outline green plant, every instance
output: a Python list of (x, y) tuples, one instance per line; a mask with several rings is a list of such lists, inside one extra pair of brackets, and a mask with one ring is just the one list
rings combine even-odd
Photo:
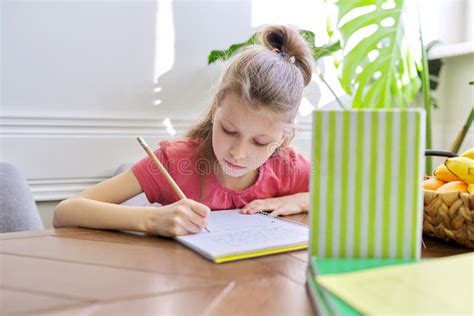
[[(414, 57), (413, 48), (408, 45), (406, 37), (406, 26), (402, 21), (402, 15), (404, 11), (402, 0), (391, 2), (368, 0), (355, 1), (351, 0), (340, 0), (337, 4), (339, 10), (338, 25), (357, 9), (365, 8), (365, 13), (354, 17), (342, 24), (339, 29), (342, 39), (342, 46), (345, 50), (349, 40), (355, 40), (357, 44), (349, 51), (344, 53), (340, 78), (341, 86), (349, 95), (353, 95), (352, 108), (380, 108), (407, 107), (412, 103), (421, 86), (421, 82), (417, 72), (419, 62)], [(357, 33), (365, 30), (370, 33), (370, 28), (374, 29), (369, 36), (357, 38)], [(394, 4), (391, 6), (384, 6), (388, 4)]]
[[(404, 0), (385, 1), (377, 0), (339, 0), (337, 4), (339, 10), (338, 25), (350, 14), (356, 10), (365, 9), (364, 13), (356, 16), (343, 23), (339, 29), (343, 40), (342, 48), (345, 49), (347, 44), (352, 37), (363, 29), (367, 32), (369, 27), (375, 29), (369, 36), (359, 39), (352, 49), (344, 54), (340, 79), (341, 85), (348, 94), (353, 96), (352, 108), (381, 108), (406, 107), (412, 104), (421, 87), (427, 119), (426, 128), (426, 147), (430, 149), (432, 145), (431, 126), (431, 109), (432, 105), (430, 89), (428, 61), (421, 34), (421, 27), (417, 30), (419, 35), (421, 59), (417, 60), (408, 39), (407, 33), (407, 25), (402, 21), (407, 20), (404, 16), (406, 12)], [(426, 167), (425, 172), (430, 173), (432, 169), (432, 162), (429, 156), (426, 160)]]

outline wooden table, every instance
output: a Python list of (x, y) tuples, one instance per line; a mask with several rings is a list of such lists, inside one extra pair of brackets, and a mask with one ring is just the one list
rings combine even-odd
[[(305, 270), (307, 262), (307, 251), (300, 251), (217, 265), (205, 259), (171, 239), (122, 232), (67, 228), (41, 231), (0, 234), (0, 315), (30, 314), (57, 315), (154, 315), (161, 314), (186, 315), (193, 314), (216, 315), (309, 315), (314, 313), (305, 288)], [(428, 249), (423, 249), (423, 257), (437, 257), (467, 252), (466, 248), (424, 237)], [(307, 223), (307, 215), (296, 215), (289, 218)]]

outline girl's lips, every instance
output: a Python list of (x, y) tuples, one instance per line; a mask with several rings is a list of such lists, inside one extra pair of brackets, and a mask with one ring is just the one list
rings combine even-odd
[(228, 166), (233, 169), (238, 170), (246, 169), (245, 168), (245, 167), (234, 164), (224, 159), (224, 161), (227, 165)]

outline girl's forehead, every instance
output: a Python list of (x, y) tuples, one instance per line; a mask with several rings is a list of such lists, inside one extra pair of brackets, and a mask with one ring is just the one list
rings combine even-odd
[(245, 120), (246, 121), (258, 121), (264, 124), (273, 125), (280, 128), (280, 125), (287, 125), (285, 115), (271, 111), (271, 105), (267, 110), (264, 107), (256, 108), (240, 97), (232, 93), (228, 93), (221, 101), (217, 110), (222, 118), (229, 118), (233, 121)]
[(234, 126), (234, 127), (251, 131), (255, 133), (268, 135), (282, 132), (287, 124), (286, 124), (280, 115), (268, 111), (252, 108), (247, 102), (233, 98), (229, 99), (225, 97), (216, 111), (216, 116), (223, 121)]

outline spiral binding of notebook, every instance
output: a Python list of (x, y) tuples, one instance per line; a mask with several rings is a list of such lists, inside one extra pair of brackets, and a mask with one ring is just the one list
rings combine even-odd
[(309, 226), (305, 224), (301, 223), (291, 220), (280, 217), (270, 215), (270, 213), (261, 211), (256, 213), (256, 214), (263, 215), (268, 217), (272, 216), (274, 219), (285, 222), (292, 224), (297, 226), (304, 227), (308, 228)]

